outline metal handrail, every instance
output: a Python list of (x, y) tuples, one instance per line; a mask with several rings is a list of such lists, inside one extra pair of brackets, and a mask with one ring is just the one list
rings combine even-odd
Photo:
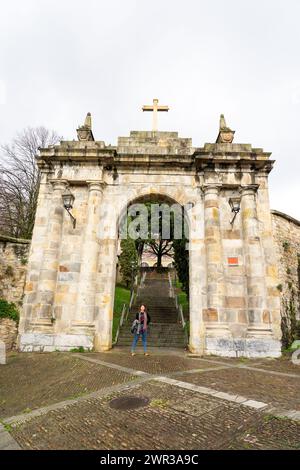
[[(123, 306), (119, 324), (117, 330), (113, 344), (114, 346), (117, 342), (121, 327), (123, 326), (124, 320), (127, 321), (129, 313), (134, 302), (135, 296), (136, 296), (136, 292), (134, 288), (133, 289), (130, 298), (129, 305), (123, 304)], [(135, 286), (137, 286), (137, 291), (141, 285), (142, 285), (144, 281), (146, 276), (146, 272), (144, 272), (141, 277), (139, 286), (137, 285), (138, 283), (138, 276), (135, 277), (134, 287)]]
[(170, 297), (173, 297), (175, 301), (175, 306), (178, 313), (178, 316), (182, 325), (182, 326), (184, 330), (186, 323), (183, 314), (182, 307), (178, 300), (178, 296), (179, 295), (175, 294), (174, 287), (171, 281), (171, 277), (169, 272), (169, 283)]
[(120, 330), (121, 326), (122, 327), (124, 320), (124, 318), (126, 310), (126, 305), (124, 302), (121, 315), (119, 324), (116, 332), (115, 339), (113, 343), (113, 345), (117, 343), (118, 338)]
[(184, 318), (182, 307), (183, 306), (179, 304), (179, 314), (183, 329), (185, 328), (186, 324), (186, 322)]

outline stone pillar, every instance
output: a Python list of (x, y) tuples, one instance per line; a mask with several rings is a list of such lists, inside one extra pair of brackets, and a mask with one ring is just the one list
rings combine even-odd
[[(259, 339), (263, 337), (271, 336), (270, 313), (267, 307), (267, 295), (265, 277), (266, 276), (264, 254), (262, 247), (260, 235), (259, 223), (257, 215), (256, 198), (257, 185), (249, 185), (241, 189), (241, 215), (243, 231), (244, 250), (247, 285), (248, 328), (247, 331), (247, 338), (253, 338), (253, 343), (258, 350), (260, 345), (255, 344), (255, 338)], [(251, 344), (251, 340), (247, 342)]]
[(112, 335), (113, 312), (116, 275), (117, 245), (118, 241), (118, 236), (112, 238), (108, 238), (101, 240), (101, 244), (99, 270), (99, 294), (96, 295), (97, 311), (95, 326), (95, 334), (94, 347), (96, 351), (106, 351), (111, 349), (113, 340)]
[(199, 202), (192, 209), (189, 219), (189, 241), (188, 245), (189, 267), (189, 300), (190, 322), (189, 351), (194, 354), (203, 355), (205, 351), (205, 325), (203, 319), (203, 302), (206, 286), (206, 258), (204, 240), (204, 213), (203, 202), (199, 197)]
[(18, 331), (20, 336), (26, 331), (30, 329), (30, 323), (32, 319), (33, 310), (33, 306), (36, 302), (39, 280), (39, 276), (41, 271), (45, 246), (47, 240), (49, 215), (50, 194), (51, 186), (48, 182), (48, 178), (49, 170), (42, 169), (41, 172), (40, 184), (34, 226), (28, 259), (25, 288), (24, 289), (24, 299), (20, 319)]
[[(223, 320), (222, 315), (225, 305), (225, 295), (226, 297), (225, 285), (222, 240), (221, 234), (219, 200), (220, 185), (216, 184), (208, 184), (204, 186), (204, 207), (205, 229), (206, 261), (207, 259), (207, 308), (203, 310), (203, 318), (206, 324), (207, 337), (206, 342), (206, 349), (208, 353), (215, 354), (225, 354), (225, 350), (231, 349), (231, 345), (224, 342), (224, 338), (228, 340), (231, 336), (227, 323)], [(218, 339), (222, 338), (222, 346)]]
[(52, 314), (55, 291), (56, 286), (59, 261), (59, 255), (61, 243), (64, 210), (62, 195), (67, 186), (67, 180), (52, 180), (53, 190), (51, 201), (47, 231), (43, 255), (43, 259), (38, 282), (37, 301), (33, 308), (33, 319), (32, 324), (52, 326)]
[(94, 328), (95, 306), (96, 280), (98, 264), (99, 250), (99, 234), (98, 234), (100, 219), (100, 208), (103, 190), (103, 183), (90, 181), (88, 184), (89, 195), (88, 196), (87, 219), (85, 230), (84, 239), (81, 250), (81, 263), (78, 290), (77, 302), (74, 320), (71, 327), (80, 328)]

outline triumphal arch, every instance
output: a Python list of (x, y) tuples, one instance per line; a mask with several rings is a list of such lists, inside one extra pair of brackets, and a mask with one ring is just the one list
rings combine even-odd
[(248, 144), (233, 143), (234, 134), (221, 115), (219, 130), (215, 143), (207, 143), (202, 147), (193, 147), (191, 139), (179, 137), (177, 132), (157, 132), (156, 112), (168, 110), (160, 109), (156, 99), (151, 107), (145, 107), (144, 111), (154, 111), (153, 131), (132, 131), (129, 137), (119, 137), (117, 146), (111, 146), (95, 139), (92, 131), (91, 116), (87, 115), (84, 125), (77, 129), (78, 141), (63, 141), (58, 145), (40, 150), (37, 160), (41, 173), (41, 179), (35, 223), (29, 258), (24, 300), (19, 329), (18, 345), (21, 351), (40, 351), (69, 350), (80, 346), (98, 351), (109, 350), (112, 346), (112, 325), (118, 239), (118, 227), (121, 215), (132, 202), (153, 196), (186, 207), (189, 230), (187, 253), (189, 257), (189, 295), (190, 327), (189, 348), (192, 353), (231, 356), (259, 357), (280, 355), (280, 293), (278, 289), (277, 262), (272, 232), (268, 190), (268, 175), (274, 163), (269, 154)]

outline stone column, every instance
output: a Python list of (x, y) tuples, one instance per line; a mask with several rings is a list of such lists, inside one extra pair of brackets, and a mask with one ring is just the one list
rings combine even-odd
[(28, 259), (26, 278), (26, 282), (24, 290), (24, 298), (19, 325), (19, 335), (30, 329), (30, 323), (32, 319), (32, 310), (37, 298), (39, 276), (42, 268), (43, 255), (48, 232), (48, 225), (49, 203), (51, 186), (48, 182), (49, 169), (41, 169), (41, 176), (34, 226)]
[(97, 303), (97, 315), (95, 327), (95, 334), (94, 347), (96, 351), (106, 351), (111, 349), (113, 340), (112, 335), (113, 312), (114, 306), (114, 299), (116, 275), (117, 245), (118, 241), (118, 236), (101, 240), (101, 245), (99, 269), (99, 294), (96, 295)]
[(103, 207), (108, 207), (111, 209), (102, 211), (101, 226), (101, 236), (98, 268), (97, 277), (96, 307), (94, 347), (96, 351), (105, 351), (111, 349), (112, 345), (112, 329), (116, 272), (118, 236), (118, 213), (119, 201), (110, 193), (106, 193), (106, 196), (103, 200)]
[(53, 186), (53, 190), (49, 215), (49, 219), (43, 254), (43, 259), (39, 277), (38, 286), (37, 299), (33, 309), (33, 320), (32, 324), (51, 326), (52, 312), (56, 285), (59, 260), (59, 255), (61, 243), (64, 210), (62, 195), (67, 186), (67, 180), (54, 180), (50, 181)]
[[(249, 185), (241, 189), (241, 214), (243, 231), (245, 262), (247, 285), (248, 328), (247, 333), (247, 338), (259, 338), (272, 335), (269, 321), (270, 316), (267, 306), (267, 295), (265, 277), (266, 276), (264, 255), (261, 242), (259, 224), (257, 215), (256, 198), (257, 185)], [(255, 347), (258, 348), (257, 344)]]
[(206, 258), (204, 240), (204, 211), (203, 202), (199, 194), (199, 202), (192, 208), (189, 220), (189, 241), (188, 245), (189, 267), (189, 297), (190, 325), (189, 348), (191, 353), (203, 355), (205, 351), (205, 325), (203, 319), (203, 300), (206, 288)]
[(204, 186), (204, 207), (205, 229), (205, 237), (207, 268), (207, 307), (203, 312), (203, 317), (206, 324), (207, 337), (206, 348), (208, 353), (225, 354), (225, 349), (231, 349), (230, 345), (224, 343), (220, 344), (217, 338), (230, 339), (231, 335), (227, 324), (222, 316), (225, 305), (225, 297), (226, 295), (225, 286), (222, 241), (220, 223), (219, 194), (221, 185), (216, 184), (208, 184)]
[(79, 280), (77, 301), (74, 320), (71, 326), (78, 328), (93, 328), (95, 318), (95, 302), (96, 280), (98, 264), (99, 250), (99, 234), (98, 234), (100, 219), (100, 208), (103, 190), (103, 183), (99, 182), (88, 181), (88, 187), (89, 193), (88, 197), (87, 218), (85, 229), (84, 239), (81, 250), (81, 263)]

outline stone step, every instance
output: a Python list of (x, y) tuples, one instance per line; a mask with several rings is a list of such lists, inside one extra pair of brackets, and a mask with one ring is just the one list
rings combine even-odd
[[(147, 341), (147, 346), (150, 347), (156, 347), (175, 348), (184, 348), (185, 344), (184, 341), (180, 342), (174, 342), (170, 343), (170, 342), (165, 343), (153, 342)], [(122, 346), (130, 348), (132, 344), (132, 340), (131, 342), (124, 342), (120, 341), (119, 343), (118, 341), (118, 346)], [(137, 347), (142, 346), (142, 342), (138, 343)]]
[[(175, 304), (175, 299), (169, 296), (169, 284), (168, 279), (164, 274), (164, 278), (159, 274), (155, 272), (155, 280), (153, 272), (151, 278), (146, 277), (143, 288), (140, 288), (127, 320), (121, 329), (118, 341), (118, 345), (123, 346), (130, 347), (133, 340), (133, 336), (130, 330), (132, 322), (135, 318), (136, 312), (138, 312), (141, 304), (144, 303), (147, 307), (151, 316), (150, 331), (147, 337), (147, 344), (151, 347), (159, 347), (182, 348), (185, 346), (185, 335), (181, 325), (178, 322), (178, 313)], [(142, 343), (141, 338), (138, 344), (141, 348)]]
[[(149, 333), (148, 336), (157, 337), (164, 337), (168, 338), (175, 337), (179, 337), (183, 335), (183, 331), (182, 329), (173, 331), (166, 331), (168, 332), (162, 331), (154, 331), (152, 328)], [(131, 329), (127, 329), (119, 332), (119, 337), (131, 336), (132, 334), (130, 330)]]

